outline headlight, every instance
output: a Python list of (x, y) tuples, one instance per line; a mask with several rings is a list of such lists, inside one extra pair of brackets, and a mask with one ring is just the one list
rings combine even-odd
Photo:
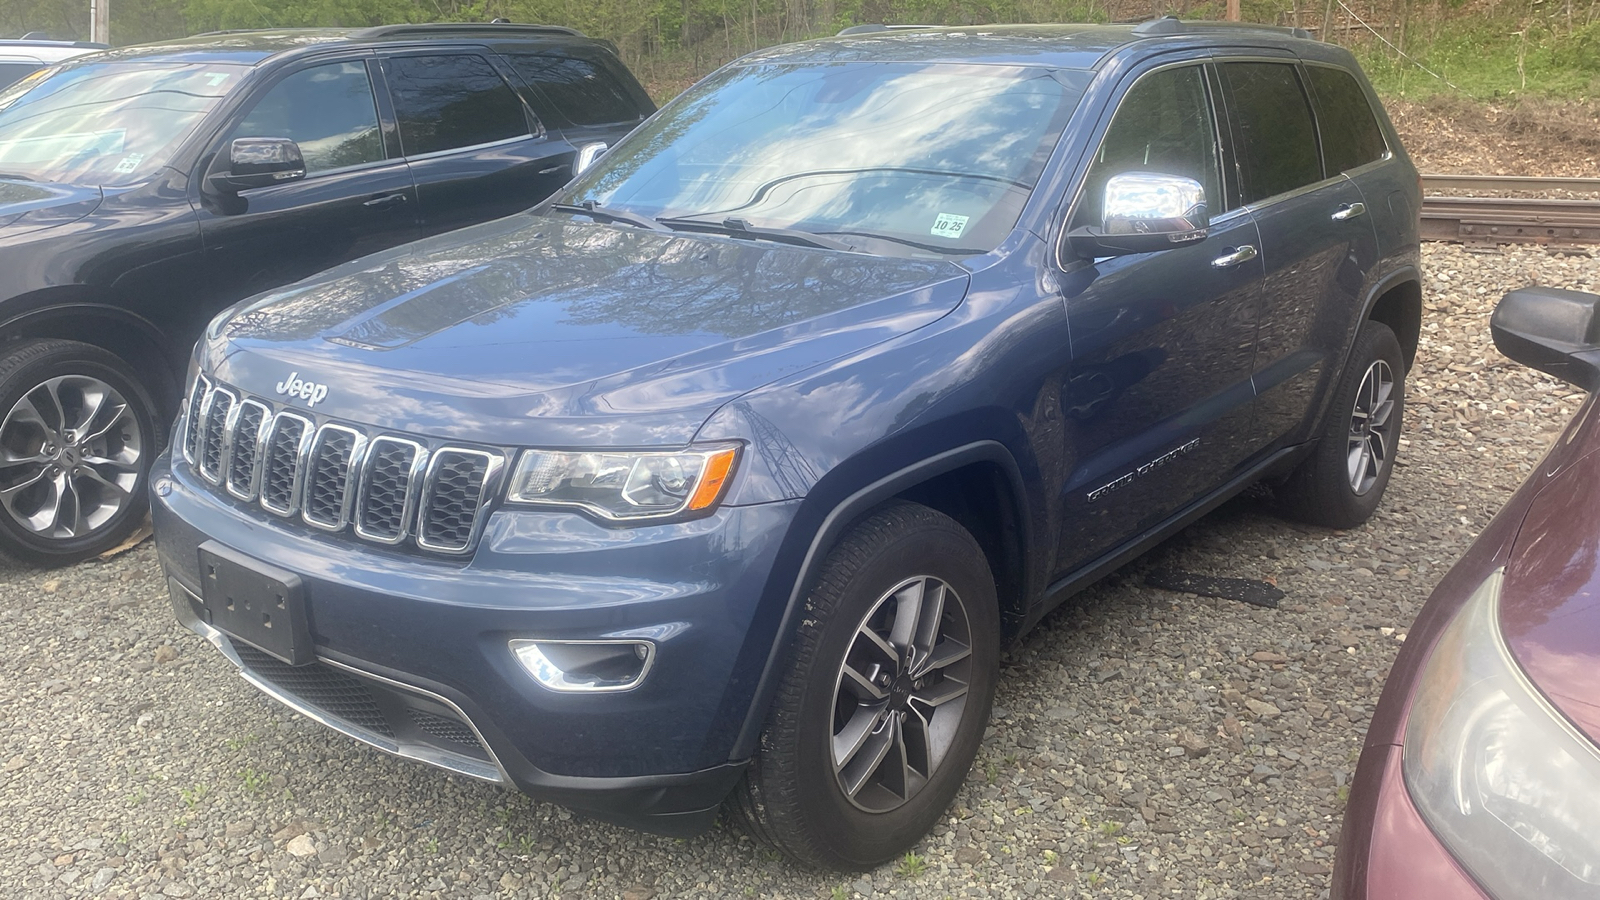
[(512, 503), (581, 508), (608, 520), (659, 519), (712, 508), (720, 498), (737, 462), (739, 445), (720, 445), (669, 452), (623, 451), (572, 452), (541, 450), (524, 451), (512, 476), (507, 498)]
[(1497, 571), (1475, 592), (1447, 628), (1423, 670), (1406, 729), (1403, 764), (1406, 786), (1417, 808), (1441, 840), (1485, 888), (1495, 897), (1537, 897), (1543, 900), (1575, 900), (1600, 896), (1600, 750), (1565, 720), (1528, 681), (1507, 650), (1498, 627), (1498, 611), (1503, 571)]

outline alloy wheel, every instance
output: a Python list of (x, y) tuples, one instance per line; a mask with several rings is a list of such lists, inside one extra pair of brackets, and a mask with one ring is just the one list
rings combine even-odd
[(1352, 490), (1358, 495), (1362, 495), (1372, 488), (1389, 462), (1394, 449), (1391, 438), (1395, 383), (1392, 370), (1386, 361), (1378, 359), (1369, 366), (1357, 391), (1351, 416), (1347, 448), (1347, 472)]
[(839, 671), (834, 692), (831, 755), (838, 786), (855, 807), (879, 814), (902, 806), (928, 784), (955, 741), (966, 706), (971, 673), (971, 634), (967, 611), (954, 590), (941, 579), (919, 575), (903, 581), (879, 598), (857, 629)]
[(115, 518), (132, 501), (143, 461), (144, 436), (129, 402), (114, 388), (93, 376), (67, 375), (50, 378), (22, 395), (0, 422), (0, 504), (15, 522), (32, 533), (48, 539), (73, 539), (88, 536)]

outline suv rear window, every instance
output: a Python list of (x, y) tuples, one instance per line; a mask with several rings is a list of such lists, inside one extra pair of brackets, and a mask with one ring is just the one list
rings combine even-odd
[(1220, 66), (1230, 91), (1239, 157), (1243, 165), (1243, 200), (1247, 204), (1318, 182), (1323, 177), (1312, 116), (1293, 63), (1237, 62)]
[(1347, 171), (1382, 158), (1388, 149), (1366, 96), (1356, 79), (1347, 71), (1323, 66), (1307, 66), (1307, 72), (1313, 91), (1327, 171), (1331, 174)]
[(462, 54), (396, 57), (386, 61), (390, 91), (396, 110), (405, 155), (413, 156), (480, 145), (531, 134), (521, 101), (484, 57)]
[(532, 86), (541, 91), (559, 113), (575, 125), (598, 125), (637, 120), (640, 116), (638, 106), (625, 89), (603, 66), (588, 60), (557, 56), (522, 54), (505, 54), (515, 71)]
[(0, 87), (13, 83), (31, 72), (40, 68), (40, 63), (0, 61)]

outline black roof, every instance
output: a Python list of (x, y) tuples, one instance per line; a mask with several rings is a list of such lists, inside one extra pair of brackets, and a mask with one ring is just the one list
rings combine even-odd
[(251, 65), (286, 52), (337, 44), (389, 44), (408, 41), (437, 40), (459, 40), (492, 42), (529, 39), (576, 43), (609, 48), (608, 42), (590, 39), (573, 29), (556, 26), (509, 24), (443, 23), (364, 27), (290, 28), (210, 32), (193, 36), (119, 48), (96, 56), (102, 60), (150, 60), (228, 63)]

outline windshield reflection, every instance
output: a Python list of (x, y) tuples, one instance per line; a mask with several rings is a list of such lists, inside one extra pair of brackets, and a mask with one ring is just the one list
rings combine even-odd
[(656, 217), (697, 218), (716, 223), (734, 217), (762, 227), (793, 228), (836, 237), (872, 252), (899, 255), (968, 255), (990, 251), (1009, 233), (1082, 91), (1078, 75), (1033, 67), (894, 63), (838, 63), (819, 65), (759, 65), (729, 69), (683, 96), (574, 183), (567, 197)]
[(240, 81), (249, 68), (236, 65), (144, 63), (91, 63), (58, 67), (0, 91), (0, 172), (44, 182), (113, 186), (138, 183), (166, 163), (187, 131)]

